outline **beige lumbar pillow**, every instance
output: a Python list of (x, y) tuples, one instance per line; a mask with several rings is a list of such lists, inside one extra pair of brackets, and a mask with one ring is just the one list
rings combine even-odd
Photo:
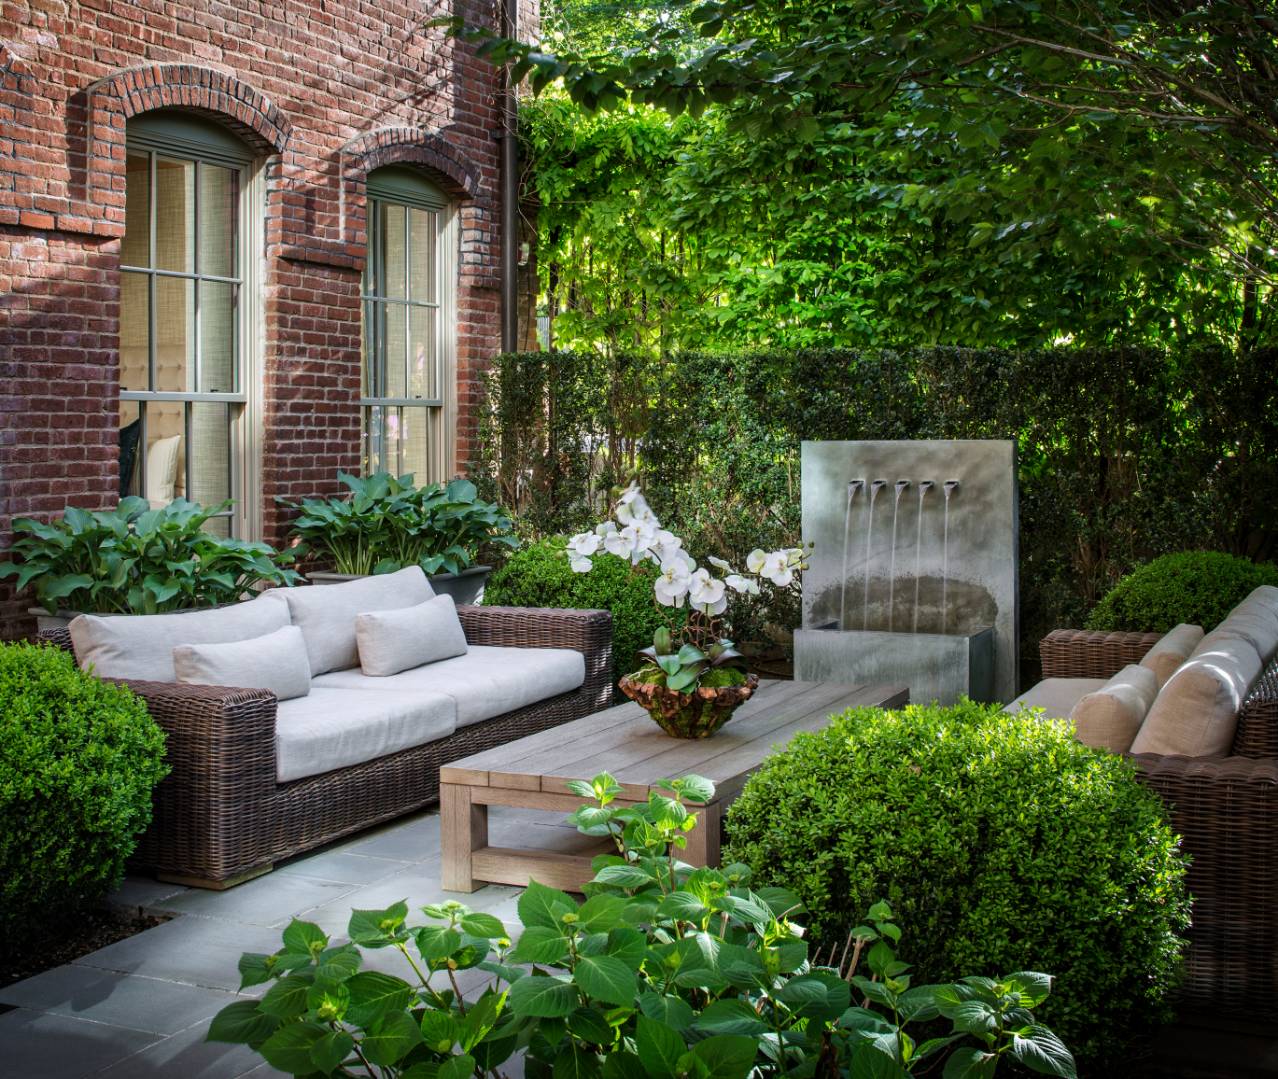
[(1246, 600), (1231, 611), (1217, 629), (1234, 633), (1249, 640), (1257, 650), (1263, 662), (1267, 663), (1278, 649), (1278, 617), (1262, 601)]
[(1075, 725), (1077, 739), (1086, 745), (1119, 753), (1128, 751), (1158, 693), (1158, 683), (1154, 671), (1143, 665), (1129, 665), (1106, 682), (1103, 687), (1082, 697), (1071, 711), (1070, 718)]
[(1259, 675), (1262, 666), (1259, 655), (1249, 640), (1217, 629), (1206, 635), (1191, 658), (1175, 672), (1157, 696), (1131, 746), (1131, 752), (1196, 757), (1229, 754), (1236, 733), (1238, 713), (1250, 687)]
[(307, 696), (311, 687), (310, 664), (302, 631), (297, 626), (285, 626), (269, 634), (244, 641), (176, 646), (172, 651), (174, 669), (179, 683), (210, 685), (270, 690), (280, 701)]
[(414, 667), (465, 654), (468, 646), (452, 597), (445, 594), (408, 608), (362, 613), (355, 617), (355, 630), (361, 669), (364, 675), (379, 677), (389, 676)]
[(1204, 637), (1203, 627), (1190, 624), (1180, 624), (1164, 635), (1146, 654), (1142, 659), (1140, 665), (1152, 671), (1160, 689), (1175, 671), (1191, 654)]

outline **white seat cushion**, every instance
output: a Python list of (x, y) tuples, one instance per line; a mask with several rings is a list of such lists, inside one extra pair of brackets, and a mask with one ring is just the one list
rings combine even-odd
[(285, 605), (263, 596), (250, 601), (213, 609), (153, 615), (81, 615), (71, 621), (69, 629), (77, 659), (82, 669), (92, 667), (97, 676), (169, 682), (177, 680), (173, 659), (174, 646), (189, 644), (196, 645), (242, 641), (270, 634), (289, 625), (288, 609)]
[(1074, 678), (1046, 678), (1005, 706), (1004, 711), (1014, 714), (1024, 708), (1042, 708), (1047, 719), (1068, 719), (1074, 707), (1082, 697), (1105, 686), (1106, 679)]
[(584, 656), (578, 651), (562, 649), (471, 646), (466, 654), (410, 669), (387, 677), (368, 677), (358, 669), (337, 671), (315, 678), (314, 687), (357, 689), (368, 692), (402, 691), (448, 694), (457, 704), (457, 727), (464, 727), (582, 686), (585, 678)]
[(313, 687), (309, 695), (278, 703), (276, 719), (277, 778), (281, 783), (372, 760), (451, 735), (456, 729), (454, 700), (443, 694), (419, 692), (356, 692), (351, 690)]
[(264, 595), (287, 603), (292, 623), (300, 628), (306, 641), (312, 675), (354, 667), (359, 663), (355, 618), (360, 613), (411, 607), (431, 599), (434, 593), (423, 571), (416, 565), (393, 573), (366, 577), (338, 584), (274, 589)]

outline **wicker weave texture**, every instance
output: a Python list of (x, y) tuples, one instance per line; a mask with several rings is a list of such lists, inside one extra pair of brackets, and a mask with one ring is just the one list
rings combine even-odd
[(1057, 629), (1040, 641), (1040, 653), (1044, 677), (1097, 678), (1109, 678), (1130, 664), (1138, 663), (1161, 637), (1155, 633), (1107, 632), (1067, 629)]
[[(167, 683), (123, 682), (146, 701), (151, 715), (166, 734), (170, 774), (155, 789), (153, 823), (139, 843), (134, 862), (167, 874), (215, 882), (226, 880), (430, 804), (438, 798), (441, 765), (602, 709), (611, 699), (611, 616), (605, 611), (463, 607), (458, 609), (469, 642), (481, 645), (570, 648), (584, 653), (587, 677), (580, 688), (459, 730), (449, 737), (346, 768), (282, 784), (276, 781), (274, 696), (266, 691)], [(64, 629), (41, 635), (46, 642), (71, 651), (70, 635)]]
[(1272, 1019), (1278, 1007), (1278, 760), (1252, 760), (1244, 758), (1198, 759), (1141, 755), (1134, 757), (1145, 783), (1171, 807), (1172, 827), (1183, 838), (1183, 848), (1191, 857), (1187, 884), (1194, 901), (1182, 998), (1207, 1011)]

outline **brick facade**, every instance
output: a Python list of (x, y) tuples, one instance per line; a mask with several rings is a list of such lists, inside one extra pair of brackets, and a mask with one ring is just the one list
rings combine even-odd
[[(360, 278), (365, 256), (365, 176), (381, 164), (409, 164), (422, 170), (457, 200), (458, 218), (456, 461), (470, 457), (478, 374), (499, 344), (498, 73), (425, 23), (437, 14), (463, 14), (471, 23), (497, 24), (492, 2), (462, 0), (445, 7), (397, 0), (240, 0), (83, 0), (0, 0), (0, 508), (0, 548), (13, 516), (54, 514), (67, 504), (113, 505), (117, 483), (119, 264), (124, 218), (125, 124), (129, 117), (160, 107), (178, 107), (214, 119), (236, 133), (265, 163), (265, 257), (261, 292), (264, 398), (259, 496), (266, 540), (279, 542), (283, 528), (273, 500), (334, 491), (336, 470), (358, 470), (360, 449)], [(29, 631), (23, 602), (0, 592), (0, 638)], [(535, 30), (536, 0), (521, 0), (521, 27)]]

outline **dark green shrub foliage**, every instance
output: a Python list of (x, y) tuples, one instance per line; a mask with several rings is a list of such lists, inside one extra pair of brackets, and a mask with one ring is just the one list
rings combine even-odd
[(1141, 1023), (1160, 1018), (1162, 998), (1173, 983), (1188, 912), (1182, 859), (1158, 797), (1141, 786), (1129, 761), (1076, 743), (1066, 725), (1014, 718), (993, 707), (965, 702), (952, 708), (911, 706), (903, 710), (853, 709), (816, 734), (802, 734), (754, 774), (729, 813), (726, 861), (740, 860), (756, 870), (759, 882), (789, 888), (804, 902), (815, 940), (841, 943), (872, 897), (883, 896), (912, 928), (912, 955), (920, 980), (944, 979), (971, 969), (1033, 969), (1054, 972), (1059, 980), (1042, 1016), (1080, 1056), (1096, 1060), (1120, 1048)]
[(151, 790), (167, 771), (164, 761), (164, 739), (141, 700), (125, 689), (99, 681), (75, 667), (73, 658), (62, 650), (25, 644), (0, 644), (0, 851), (0, 947), (57, 928), (56, 919), (98, 900), (118, 882), (138, 836), (151, 821)]
[(1200, 625), (1209, 630), (1218, 624), (1234, 606), (1255, 588), (1262, 585), (1278, 586), (1278, 565), (1257, 563), (1221, 552), (1193, 551), (1168, 555), (1155, 559), (1124, 577), (1105, 596), (1088, 617), (1086, 626), (1090, 629), (1164, 632), (1183, 622)]
[(547, 540), (527, 546), (514, 554), (492, 574), (484, 590), (485, 605), (594, 609), (608, 609), (613, 615), (613, 650), (614, 680), (640, 667), (637, 651), (652, 644), (653, 633), (675, 613), (658, 611), (654, 600), (652, 582), (656, 567), (642, 566), (633, 572), (622, 560), (610, 557), (599, 558), (590, 573), (573, 573), (562, 550)]

